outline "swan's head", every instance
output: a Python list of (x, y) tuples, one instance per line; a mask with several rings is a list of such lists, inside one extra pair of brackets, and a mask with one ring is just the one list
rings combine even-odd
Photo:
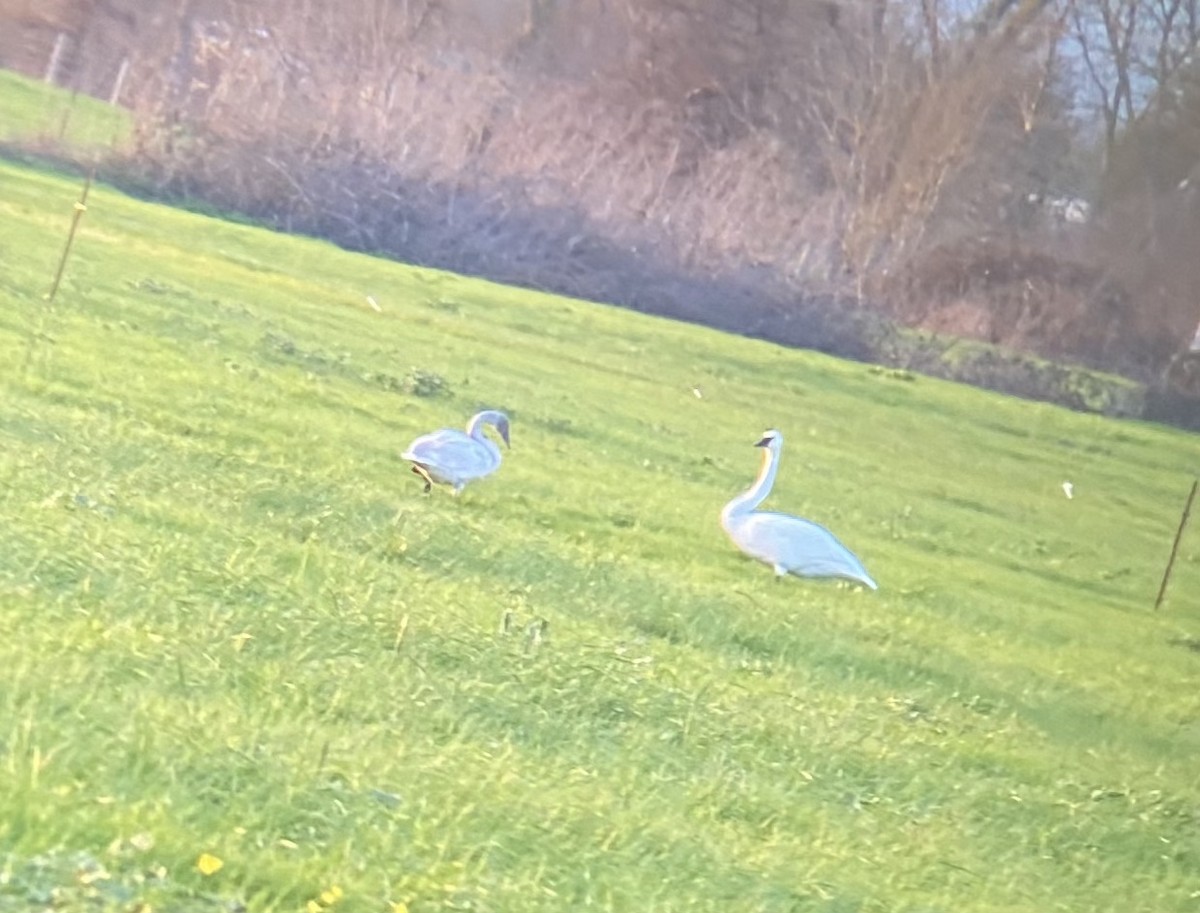
[(781, 432), (775, 429), (769, 429), (764, 432), (762, 437), (754, 446), (767, 448), (774, 453), (778, 452), (782, 446), (783, 442), (783, 436)]
[(502, 413), (497, 413), (498, 417), (494, 424), (494, 426), (504, 441), (506, 447), (511, 448), (509, 422), (507, 416)]

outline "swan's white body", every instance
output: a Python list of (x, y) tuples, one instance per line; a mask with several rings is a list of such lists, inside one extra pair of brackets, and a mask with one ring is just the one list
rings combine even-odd
[(790, 574), (809, 577), (839, 577), (859, 582), (875, 590), (877, 586), (858, 558), (824, 527), (804, 519), (784, 514), (755, 510), (769, 495), (777, 473), (784, 438), (780, 432), (770, 429), (756, 445), (764, 448), (762, 467), (752, 487), (728, 503), (721, 513), (722, 526), (736, 546), (751, 557), (771, 565), (779, 576)]
[(429, 491), (433, 482), (451, 485), (455, 494), (459, 494), (468, 482), (489, 475), (501, 465), (501, 453), (499, 447), (483, 433), (486, 425), (494, 426), (509, 447), (509, 420), (503, 412), (487, 410), (477, 414), (468, 422), (465, 433), (455, 429), (444, 429), (416, 438), (402, 454), (402, 458), (413, 463), (412, 471), (425, 479), (425, 490)]

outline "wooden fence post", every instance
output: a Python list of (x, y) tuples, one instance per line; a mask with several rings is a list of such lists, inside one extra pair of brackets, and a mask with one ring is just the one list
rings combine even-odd
[(124, 56), (122, 60), (111, 91), (109, 99), (109, 103), (113, 105), (119, 104), (120, 97), (125, 79), (127, 75), (130, 63), (128, 56)]
[(57, 85), (58, 77), (69, 37), (66, 32), (59, 32), (56, 36), (44, 77), (45, 82), (52, 85)]
[(1190, 514), (1191, 508), (1200, 484), (1200, 478), (1193, 482), (1190, 493), (1186, 502), (1174, 540), (1167, 565), (1163, 576), (1154, 607), (1157, 612), (1164, 598), (1180, 542)]
[(46, 296), (47, 301), (53, 302), (60, 284), (79, 223), (87, 207), (87, 199), (94, 176), (94, 167), (88, 174), (85, 181), (80, 199), (74, 206), (74, 215), (61, 258), (50, 290)]

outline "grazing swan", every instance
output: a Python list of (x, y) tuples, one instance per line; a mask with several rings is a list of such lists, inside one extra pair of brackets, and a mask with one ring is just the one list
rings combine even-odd
[(429, 492), (434, 482), (452, 485), (454, 494), (459, 494), (469, 481), (483, 477), (495, 471), (501, 464), (500, 448), (484, 434), (484, 426), (492, 424), (509, 447), (509, 420), (504, 413), (488, 409), (473, 416), (466, 426), (466, 433), (453, 429), (444, 429), (416, 438), (402, 454), (402, 458), (413, 463), (412, 471), (425, 479), (425, 491)]
[(792, 574), (811, 577), (840, 577), (860, 582), (875, 590), (877, 586), (856, 556), (846, 548), (825, 528), (807, 520), (780, 513), (755, 511), (769, 494), (777, 473), (784, 438), (778, 430), (767, 430), (756, 446), (764, 448), (762, 466), (752, 487), (728, 503), (721, 513), (722, 526), (736, 546), (745, 553), (772, 566), (778, 576)]

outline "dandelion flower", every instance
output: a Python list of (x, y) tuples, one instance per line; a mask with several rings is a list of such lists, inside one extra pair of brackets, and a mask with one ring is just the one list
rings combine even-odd
[(340, 886), (335, 884), (321, 893), (320, 898), (321, 902), (327, 906), (331, 906), (340, 900), (343, 896), (343, 892)]
[(208, 853), (203, 853), (198, 857), (196, 865), (201, 874), (207, 876), (213, 875), (223, 867), (224, 863), (220, 858)]

